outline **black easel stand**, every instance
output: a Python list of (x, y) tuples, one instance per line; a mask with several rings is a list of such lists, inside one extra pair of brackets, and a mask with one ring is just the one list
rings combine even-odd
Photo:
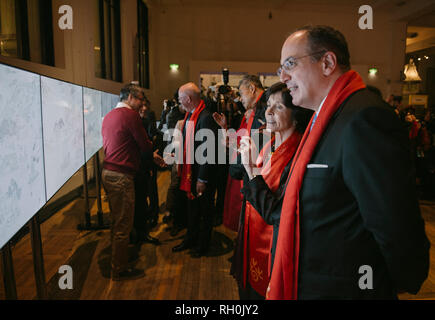
[(99, 155), (98, 151), (95, 155), (94, 162), (95, 175), (96, 183), (97, 205), (98, 211), (97, 210), (98, 221), (98, 225), (101, 227), (109, 227), (104, 225), (103, 215), (101, 199), (101, 185), (100, 164)]
[(110, 227), (104, 224), (103, 217), (102, 207), (101, 202), (101, 186), (99, 170), (99, 166), (98, 151), (94, 160), (98, 163), (94, 166), (95, 170), (95, 174), (97, 194), (98, 218), (98, 225), (91, 225), (91, 218), (89, 204), (88, 186), (87, 169), (86, 163), (83, 167), (83, 189), (85, 201), (85, 223), (77, 226), (78, 230), (98, 230), (107, 229)]
[(3, 279), (4, 283), (5, 292), (5, 296), (6, 300), (17, 300), (17, 294), (16, 285), (13, 266), (13, 262), (10, 244), (9, 242), (1, 249)]
[(40, 229), (40, 225), (38, 219), (38, 214), (36, 214), (29, 222), (30, 235), (31, 239), (32, 250), (34, 266), (35, 282), (36, 282), (37, 294), (38, 299), (43, 300), (48, 298), (45, 274), (44, 264), (43, 259), (42, 242)]

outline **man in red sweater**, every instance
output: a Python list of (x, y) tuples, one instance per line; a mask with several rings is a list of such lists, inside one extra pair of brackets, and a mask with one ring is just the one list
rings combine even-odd
[(105, 154), (102, 176), (102, 180), (108, 197), (111, 215), (111, 231), (112, 253), (111, 263), (112, 271), (111, 279), (116, 281), (140, 278), (144, 276), (143, 270), (128, 268), (128, 250), (129, 238), (133, 225), (135, 196), (134, 177), (140, 168), (141, 152), (152, 152), (152, 145), (141, 122), (138, 110), (142, 105), (145, 97), (141, 88), (133, 84), (129, 84), (122, 89), (120, 95), (121, 102), (105, 116), (102, 125), (103, 146)]

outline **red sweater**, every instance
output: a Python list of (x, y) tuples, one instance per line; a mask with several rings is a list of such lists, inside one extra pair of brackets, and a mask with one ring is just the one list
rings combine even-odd
[(152, 152), (152, 144), (148, 137), (140, 119), (139, 113), (126, 107), (122, 107), (111, 110), (103, 119), (102, 128), (103, 146), (105, 154), (104, 167), (105, 169), (128, 174), (135, 175), (139, 169), (141, 158), (141, 152)]

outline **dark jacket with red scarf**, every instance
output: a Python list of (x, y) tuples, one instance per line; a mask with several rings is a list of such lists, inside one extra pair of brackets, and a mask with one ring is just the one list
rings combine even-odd
[[(324, 166), (310, 166), (306, 171), (300, 192), (300, 247), (298, 283), (298, 299), (394, 299), (400, 291), (416, 293), (428, 275), (429, 259), (429, 242), (426, 236), (417, 198), (415, 184), (415, 173), (409, 154), (409, 139), (400, 121), (388, 105), (366, 88), (352, 94), (341, 106), (333, 116), (315, 150), (310, 163)], [(370, 266), (373, 278), (373, 289), (360, 288), (360, 281), (364, 274), (360, 272), (360, 266)]]

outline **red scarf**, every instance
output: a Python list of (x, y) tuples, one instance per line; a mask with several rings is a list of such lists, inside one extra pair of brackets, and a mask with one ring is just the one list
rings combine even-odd
[(365, 88), (363, 80), (355, 71), (351, 70), (340, 76), (330, 90), (311, 132), (309, 129), (313, 120), (311, 120), (303, 137), (293, 160), (283, 202), (280, 225), (273, 270), (266, 298), (275, 300), (290, 299), (297, 299), (298, 281), (299, 245), (300, 245), (299, 214), (299, 194), (303, 181), (306, 168), (321, 137), (332, 117), (346, 98), (356, 91)]
[[(201, 100), (200, 104), (196, 107), (192, 115), (187, 123), (186, 133), (183, 145), (183, 164), (180, 164), (178, 168), (178, 175), (181, 176), (180, 186), (180, 190), (187, 192), (187, 197), (192, 200), (194, 196), (192, 192), (192, 166), (193, 160), (192, 158), (194, 150), (193, 151), (194, 138), (195, 130), (198, 118), (201, 113), (205, 107), (204, 101)], [(189, 112), (186, 112), (181, 130), (183, 132)]]
[[(261, 216), (249, 202), (246, 202), (244, 233), (244, 242), (245, 246), (244, 255), (244, 285), (246, 288), (246, 278), (253, 289), (263, 296), (265, 296), (270, 277), (270, 252), (272, 241), (273, 227), (267, 224)], [(270, 190), (274, 192), (278, 189), (282, 172), (294, 154), (301, 139), (302, 135), (295, 131), (291, 136), (284, 141), (276, 150), (271, 157), (268, 157), (271, 151), (271, 147), (275, 140), (274, 138), (270, 140), (261, 151), (257, 160), (257, 166), (261, 166), (265, 163), (261, 172), (264, 179)]]
[[(238, 231), (240, 215), (242, 205), (243, 197), (240, 191), (242, 187), (242, 180), (233, 179), (230, 174), (228, 174), (227, 183), (226, 187), (224, 204), (223, 221), (224, 226), (236, 232)], [(247, 130), (247, 126), (248, 124), (244, 115), (240, 126), (237, 132), (240, 132), (240, 130)], [(234, 153), (229, 157), (234, 161), (237, 156), (237, 152), (232, 152)], [(237, 135), (237, 146), (240, 142), (240, 135)], [(253, 114), (251, 118), (253, 119)]]
[(264, 92), (264, 90), (256, 99), (255, 104), (254, 102), (254, 107), (251, 113), (249, 120), (247, 124), (247, 130), (250, 135), (251, 131), (251, 130), (253, 122), (257, 108), (257, 105), (262, 96), (263, 96)]
[[(238, 180), (234, 179), (228, 174), (225, 196), (225, 202), (223, 216), (223, 224), (228, 228), (234, 231), (238, 231), (239, 227), (240, 214), (243, 200), (243, 197), (240, 191), (243, 185), (242, 180)], [(255, 115), (256, 108), (254, 108), (251, 113), (247, 120), (246, 115), (243, 116), (239, 129), (237, 130), (236, 137), (237, 149), (239, 148), (240, 142), (242, 136), (250, 135), (251, 130)], [(234, 161), (237, 157), (237, 152), (234, 150), (230, 156), (231, 161)], [(257, 98), (255, 104), (256, 105), (261, 98), (263, 94), (262, 92)], [(229, 140), (233, 142), (233, 139)]]

